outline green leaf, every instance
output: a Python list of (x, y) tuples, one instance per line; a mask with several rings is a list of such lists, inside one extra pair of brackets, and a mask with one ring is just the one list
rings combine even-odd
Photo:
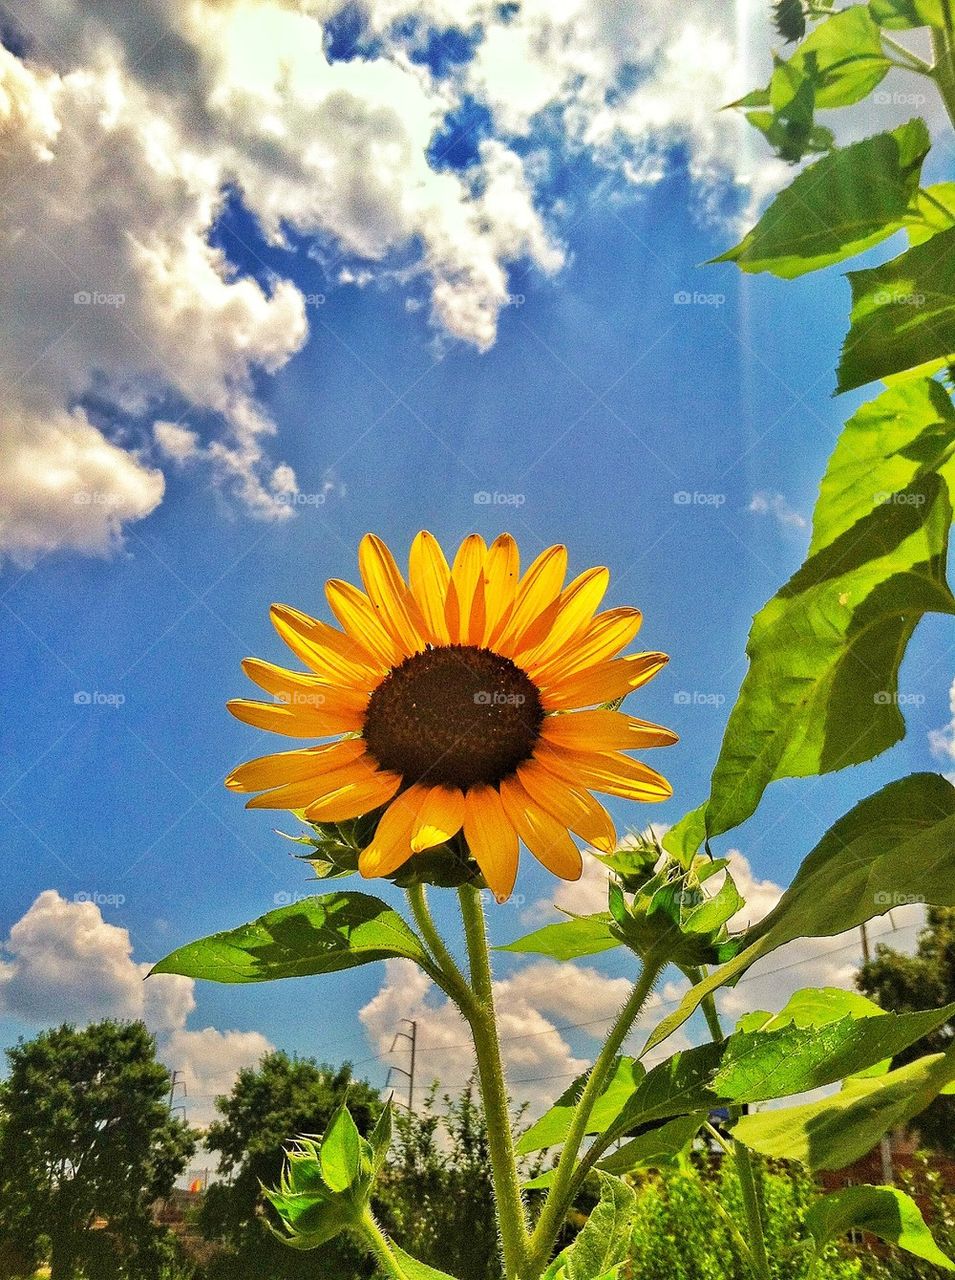
[(796, 938), (832, 936), (851, 929), (905, 901), (920, 901), (939, 906), (955, 906), (955, 788), (937, 774), (915, 774), (892, 783), (861, 802), (834, 825), (803, 863), (791, 885), (772, 912), (740, 939), (740, 952), (686, 993), (677, 1009), (660, 1023), (648, 1041), (647, 1050), (668, 1037), (692, 1015), (705, 996), (725, 985), (731, 985), (757, 960)]
[(850, 328), (844, 343), (838, 373), (839, 393), (936, 360), (944, 360), (955, 352), (955, 227), (940, 231), (929, 240), (913, 246), (889, 262), (875, 268), (848, 272), (852, 293)]
[(839, 1093), (818, 1101), (790, 1108), (765, 1111), (744, 1116), (734, 1125), (733, 1137), (766, 1156), (796, 1160), (813, 1170), (842, 1168), (865, 1155), (884, 1134), (916, 1117), (951, 1080), (955, 1079), (955, 1051), (927, 1056), (878, 1078), (849, 1081)]
[(369, 1143), (372, 1155), (371, 1170), (375, 1176), (380, 1172), (386, 1160), (391, 1145), (393, 1121), (392, 1104), (389, 1100), (382, 1112), (370, 1136)]
[(777, 197), (739, 244), (712, 261), (735, 261), (744, 272), (768, 272), (787, 279), (831, 265), (877, 244), (902, 227), (918, 187), (922, 163), (931, 145), (925, 124), (915, 119), (897, 129), (836, 150), (801, 172)]
[[(718, 1106), (737, 1106), (769, 1100), (828, 1085), (895, 1055), (944, 1023), (955, 1011), (955, 1006), (909, 1014), (882, 1014), (862, 1019), (849, 1016), (833, 1021), (829, 1009), (820, 1014), (821, 1020), (800, 1027), (791, 1023), (770, 1032), (737, 1033), (721, 1042), (705, 1044), (678, 1053), (644, 1074), (632, 1058), (619, 1058), (611, 1083), (599, 1097), (586, 1132), (600, 1134), (608, 1141), (640, 1126), (677, 1116), (704, 1113)], [(523, 1154), (562, 1143), (569, 1129), (574, 1107), (587, 1077), (583, 1075), (521, 1138), (517, 1150)]]
[(353, 1185), (360, 1172), (360, 1134), (344, 1102), (335, 1113), (324, 1136), (320, 1150), (321, 1173), (326, 1185), (334, 1192), (343, 1192)]
[(910, 242), (914, 244), (923, 243), (939, 232), (955, 226), (955, 182), (942, 182), (919, 190), (914, 199), (906, 220)]
[(361, 893), (338, 892), (306, 899), (271, 912), (248, 924), (187, 944), (168, 955), (153, 968), (152, 973), (171, 973), (225, 983), (246, 983), (335, 972), (382, 959), (401, 957), (424, 963), (427, 957), (417, 938), (399, 914), (377, 898)]
[(955, 410), (947, 390), (934, 379), (924, 378), (891, 387), (860, 407), (847, 422), (832, 453), (821, 486), (809, 552), (813, 556), (872, 512), (874, 506), (893, 502), (895, 495), (905, 492), (919, 477), (934, 471), (942, 475), (955, 502)]
[(604, 1280), (628, 1255), (637, 1202), (635, 1193), (624, 1181), (599, 1171), (600, 1199), (573, 1243), (556, 1258), (546, 1273), (544, 1280)]
[(600, 1162), (597, 1167), (613, 1174), (622, 1175), (638, 1168), (660, 1168), (670, 1163), (693, 1139), (703, 1123), (703, 1116), (690, 1114), (668, 1121), (635, 1137)]
[(885, 29), (905, 29), (926, 26), (944, 28), (945, 22), (942, 0), (870, 0), (869, 10), (873, 20)]
[(543, 954), (558, 960), (568, 960), (605, 951), (620, 945), (620, 941), (611, 931), (609, 913), (599, 913), (587, 916), (575, 917), (568, 920), (547, 925), (511, 943), (499, 946), (495, 950), (511, 952)]
[(798, 47), (789, 60), (789, 65), (814, 83), (816, 108), (831, 108), (852, 105), (868, 95), (884, 77), (891, 65), (883, 50), (878, 26), (865, 5), (853, 5), (822, 21)]
[(792, 1022), (772, 1032), (738, 1032), (727, 1039), (722, 1059), (709, 1087), (723, 1102), (740, 1104), (793, 1095), (845, 1079), (893, 1057), (945, 1023), (955, 1012), (954, 1003), (944, 1008), (905, 1014), (883, 1013), (862, 1018), (847, 1016), (832, 1022), (829, 1010), (824, 1013), (826, 1020), (799, 1026)]
[[(813, 555), (755, 617), (747, 645), (750, 666), (729, 719), (713, 775), (704, 819), (709, 837), (731, 829), (752, 815), (767, 785), (775, 779), (825, 774), (872, 758), (902, 738), (905, 727), (897, 696), (898, 668), (909, 637), (924, 612), (955, 613), (955, 601), (944, 577), (951, 512), (948, 491), (931, 471), (879, 505)], [(817, 526), (825, 522), (825, 510), (818, 510)]]
[[(517, 1145), (518, 1154), (525, 1154), (555, 1145), (563, 1141), (569, 1129), (575, 1108), (585, 1085), (588, 1073), (584, 1073), (574, 1081), (551, 1108), (521, 1135)], [(600, 1132), (608, 1126), (634, 1092), (636, 1086), (646, 1074), (645, 1068), (631, 1057), (620, 1057), (616, 1061), (612, 1076), (592, 1111), (587, 1133)]]
[(398, 1259), (401, 1269), (408, 1280), (455, 1280), (451, 1276), (412, 1257), (391, 1241), (390, 1246), (392, 1251)]
[(859, 1017), (877, 1016), (884, 1012), (880, 1007), (867, 997), (858, 992), (839, 988), (828, 987), (803, 989), (794, 993), (782, 1010), (775, 1014), (761, 1011), (748, 1012), (739, 1019), (736, 1030), (749, 1032), (774, 1030), (793, 1023), (798, 1027), (821, 1026), (846, 1016)]
[(894, 1187), (861, 1185), (848, 1187), (820, 1198), (813, 1203), (806, 1216), (806, 1225), (821, 1253), (826, 1244), (854, 1229), (862, 1229), (944, 1270), (955, 1270), (955, 1265), (937, 1246), (916, 1202), (908, 1195)]

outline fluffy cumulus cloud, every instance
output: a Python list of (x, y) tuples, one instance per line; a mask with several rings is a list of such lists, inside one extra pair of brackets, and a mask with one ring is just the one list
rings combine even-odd
[(688, 167), (705, 210), (757, 200), (779, 178), (774, 165), (746, 150), (739, 122), (716, 109), (749, 83), (745, 35), (700, 0), (622, 7), (613, 0), (530, 0), (512, 7), (485, 0), (369, 0), (345, 5), (342, 0), (147, 0), (134, 6), (72, 0), (17, 5), (8, 48), (0, 48), (0, 301), (4, 322), (0, 552), (25, 564), (56, 547), (103, 555), (120, 545), (124, 525), (147, 516), (163, 498), (164, 471), (203, 472), (259, 518), (285, 519), (294, 511), (295, 475), (277, 455), (273, 424), (255, 391), (260, 377), (280, 370), (307, 339), (306, 297), (292, 281), (264, 270), (243, 275), (219, 246), (217, 226), (228, 198), (237, 197), (278, 252), (304, 247), (342, 282), (389, 281), (444, 334), (483, 350), (492, 345), (514, 268), (554, 275), (566, 260), (561, 229), (568, 210), (555, 171), (585, 154), (612, 192), (657, 182), (677, 154)]
[[(589, 1065), (589, 1058), (578, 1056), (560, 1027), (586, 1022), (583, 1033), (598, 1040), (609, 1026), (626, 997), (630, 983), (625, 979), (609, 978), (589, 966), (545, 961), (526, 965), (509, 977), (495, 982), (503, 1056), (515, 1098), (529, 1103), (537, 1113)], [(468, 1079), (474, 1066), (468, 1031), (454, 1005), (436, 993), (427, 977), (409, 961), (387, 961), (385, 981), (380, 991), (359, 1013), (367, 1034), (387, 1064), (407, 1065), (401, 1055), (388, 1053), (400, 1018), (418, 1020), (417, 1069), (419, 1082), (438, 1081), (452, 1093)]]
[(171, 1067), (181, 1072), (191, 1099), (189, 1120), (201, 1124), (210, 1117), (212, 1097), (229, 1089), (240, 1068), (256, 1063), (272, 1046), (260, 1032), (224, 1031), (211, 1027), (193, 1029), (186, 1024), (195, 1009), (193, 980), (175, 975), (158, 975), (145, 983), (150, 964), (134, 962), (128, 930), (106, 922), (97, 903), (66, 900), (53, 890), (45, 890), (13, 926), (0, 950), (0, 1014), (37, 1027), (69, 1022), (82, 1025), (105, 1018), (143, 1020), (156, 1037), (160, 1057)]

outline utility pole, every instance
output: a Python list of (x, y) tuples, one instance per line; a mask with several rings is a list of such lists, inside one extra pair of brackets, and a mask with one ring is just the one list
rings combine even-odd
[(175, 1101), (177, 1088), (181, 1090), (181, 1096), (185, 1099), (188, 1095), (187, 1088), (183, 1072), (174, 1069), (171, 1074), (170, 1087), (168, 1097), (168, 1108), (170, 1115), (177, 1111), (185, 1121), (186, 1116), (186, 1109), (184, 1104), (176, 1105)]
[(414, 1087), (416, 1063), (417, 1021), (409, 1019), (402, 1019), (401, 1024), (411, 1027), (410, 1032), (400, 1030), (395, 1033), (389, 1053), (394, 1052), (398, 1040), (403, 1038), (410, 1042), (410, 1065), (408, 1070), (398, 1066), (390, 1066), (386, 1077), (385, 1088), (387, 1088), (393, 1071), (406, 1076), (408, 1080), (408, 1093), (407, 1108), (409, 1112), (413, 1111), (414, 1095)]

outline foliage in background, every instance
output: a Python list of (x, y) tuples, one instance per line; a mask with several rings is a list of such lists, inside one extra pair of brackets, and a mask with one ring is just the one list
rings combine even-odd
[[(875, 956), (862, 966), (857, 978), (858, 987), (885, 1009), (903, 1013), (927, 1005), (944, 1005), (955, 1001), (955, 909), (929, 908), (926, 927), (920, 932), (915, 955), (908, 955), (897, 951), (884, 943), (877, 943)], [(955, 1158), (955, 1097), (942, 1095), (935, 1099), (919, 1116), (917, 1125), (923, 1146), (944, 1151)], [(912, 1061), (921, 1054), (945, 1052), (955, 1040), (955, 1019), (950, 1019), (920, 1042), (899, 1054), (896, 1061), (900, 1065)]]
[(147, 1280), (157, 1277), (168, 1251), (152, 1216), (153, 1202), (167, 1195), (195, 1149), (195, 1134), (169, 1110), (170, 1077), (166, 1068), (155, 1060), (155, 1043), (143, 1024), (105, 1021), (80, 1030), (64, 1025), (8, 1050), (9, 1075), (0, 1085), (0, 1179), (0, 1238), (35, 1260), (49, 1250), (52, 1280), (72, 1280), (81, 1271), (92, 1280)]

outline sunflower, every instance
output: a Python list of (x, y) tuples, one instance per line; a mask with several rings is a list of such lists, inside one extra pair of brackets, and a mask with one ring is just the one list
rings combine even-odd
[(515, 539), (504, 533), (488, 547), (478, 534), (465, 538), (450, 567), (436, 539), (424, 530), (413, 540), (407, 583), (385, 543), (370, 533), (359, 544), (359, 565), (365, 591), (338, 579), (327, 582), (325, 595), (341, 630), (282, 604), (271, 607), (276, 631), (309, 672), (296, 672), (253, 658), (242, 663), (246, 675), (276, 701), (232, 700), (228, 710), (247, 724), (294, 738), (338, 740), (255, 759), (234, 769), (225, 784), (237, 792), (260, 792), (247, 807), (299, 810), (309, 823), (342, 822), (382, 808), (376, 831), (358, 861), (363, 877), (390, 876), (414, 854), (443, 845), (460, 833), (492, 892), (503, 901), (514, 887), (521, 842), (552, 874), (571, 881), (581, 876), (582, 857), (571, 833), (605, 854), (616, 848), (615, 825), (592, 791), (639, 801), (660, 801), (672, 795), (665, 778), (626, 752), (676, 742), (674, 732), (606, 707), (650, 680), (668, 660), (656, 651), (619, 656), (640, 629), (641, 612), (629, 607), (596, 612), (610, 581), (607, 568), (590, 568), (564, 587), (568, 553), (562, 545), (544, 549), (522, 576)]

